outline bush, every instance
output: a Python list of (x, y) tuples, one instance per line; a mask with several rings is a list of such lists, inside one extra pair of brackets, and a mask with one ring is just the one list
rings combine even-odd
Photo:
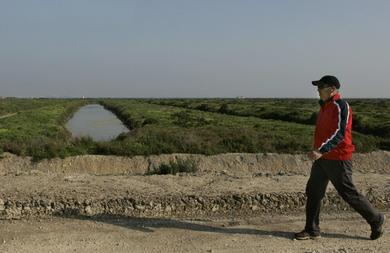
[(380, 139), (378, 137), (367, 135), (361, 134), (357, 132), (353, 132), (353, 143), (355, 146), (357, 152), (362, 152), (362, 153), (374, 151), (379, 149), (379, 143)]
[(248, 134), (243, 130), (241, 133), (234, 134), (234, 135), (230, 134), (222, 138), (220, 145), (222, 145), (224, 150), (228, 152), (245, 152), (254, 153), (256, 152), (258, 147), (257, 146), (256, 141), (255, 134), (252, 135)]
[(157, 119), (153, 118), (147, 118), (143, 120), (142, 125), (143, 126), (150, 124), (158, 124), (159, 122)]
[(191, 125), (191, 120), (192, 122), (191, 116), (191, 112), (189, 111), (181, 111), (172, 114), (171, 117), (175, 124), (182, 127), (190, 127)]
[(64, 148), (64, 143), (60, 140), (50, 139), (46, 137), (40, 137), (33, 140), (29, 143), (28, 142), (27, 150), (28, 154), (32, 156), (32, 161), (37, 162), (43, 159), (49, 159), (57, 157), (61, 157), (62, 158), (66, 156), (66, 152)]
[(146, 174), (151, 175), (155, 174), (162, 175), (170, 174), (174, 175), (177, 173), (184, 173), (182, 172), (189, 173), (193, 173), (197, 171), (198, 170), (197, 163), (193, 160), (188, 159), (186, 160), (178, 159), (176, 162), (172, 161), (169, 162), (169, 164), (164, 163), (160, 165), (160, 166), (149, 172)]
[(2, 147), (3, 152), (8, 152), (17, 155), (23, 155), (25, 146), (22, 142), (16, 141), (12, 141), (8, 142), (2, 143)]
[(199, 106), (195, 107), (195, 109), (205, 111), (212, 111), (209, 105), (204, 103), (200, 104)]
[(380, 143), (379, 147), (380, 149), (390, 151), (390, 140), (386, 139), (387, 140), (382, 140)]
[(173, 121), (173, 123), (179, 126), (187, 128), (190, 127), (195, 127), (204, 126), (209, 124), (213, 121), (210, 121), (200, 116), (193, 115), (191, 110), (186, 110), (184, 111), (180, 111), (172, 114), (171, 117)]
[(224, 103), (225, 104), (222, 104), (220, 108), (218, 110), (219, 113), (228, 114), (232, 113), (231, 112), (231, 111), (228, 104)]

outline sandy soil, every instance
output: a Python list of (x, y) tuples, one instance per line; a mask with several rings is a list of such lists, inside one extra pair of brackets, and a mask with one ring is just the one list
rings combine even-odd
[[(370, 229), (363, 219), (350, 210), (331, 185), (323, 202), (322, 222), (323, 238), (317, 241), (292, 241), (293, 234), (304, 227), (305, 187), (308, 177), (308, 164), (301, 156), (271, 155), (245, 155), (239, 154), (200, 158), (203, 163), (202, 168), (198, 173), (188, 174), (148, 176), (136, 173), (123, 174), (123, 171), (138, 171), (137, 163), (144, 166), (143, 173), (155, 163), (172, 157), (138, 158), (142, 162), (132, 163), (131, 169), (126, 169), (130, 163), (125, 158), (81, 157), (55, 161), (46, 161), (37, 166), (25, 159), (7, 155), (0, 162), (0, 252), (194, 252), (377, 252), (389, 252), (390, 237), (387, 233), (379, 240), (375, 242), (368, 240)], [(380, 152), (359, 156), (355, 159), (356, 169), (353, 177), (358, 190), (367, 196), (371, 203), (390, 217), (390, 179), (389, 152)], [(105, 161), (104, 165), (115, 162), (125, 168), (110, 175), (108, 166), (99, 167), (100, 161)]]
[[(249, 176), (241, 177), (224, 174), (204, 175), (164, 175), (142, 176), (96, 176), (84, 174), (67, 175), (63, 174), (42, 174), (34, 175), (9, 175), (0, 177), (1, 190), (0, 195), (0, 218), (7, 219), (15, 219), (51, 215), (83, 215), (118, 214), (131, 216), (152, 217), (170, 217), (174, 216), (187, 217), (216, 215), (224, 216), (232, 214), (253, 215), (264, 213), (284, 213), (303, 209), (305, 201), (305, 187), (307, 176), (298, 175), (288, 176)], [(354, 179), (358, 189), (369, 198), (372, 203), (379, 208), (390, 208), (390, 175), (378, 174), (364, 174), (356, 173)], [(324, 208), (331, 210), (343, 210), (348, 208), (338, 196), (331, 184), (324, 202)]]
[(389, 252), (390, 244), (390, 235), (387, 233), (377, 241), (368, 240), (369, 232), (369, 227), (358, 215), (349, 212), (322, 214), (322, 238), (318, 240), (298, 241), (292, 239), (293, 233), (302, 229), (304, 222), (303, 214), (249, 217), (245, 219), (203, 219), (197, 220), (156, 218), (98, 217), (85, 219), (71, 218), (61, 218), (22, 220), (13, 221), (7, 220), (0, 221), (0, 252), (95, 252), (238, 252), (337, 252), (341, 253), (350, 252)]

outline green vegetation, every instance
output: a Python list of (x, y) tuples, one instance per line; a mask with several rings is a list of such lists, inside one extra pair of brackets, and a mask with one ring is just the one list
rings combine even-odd
[[(159, 153), (194, 153), (211, 154), (231, 152), (286, 152), (293, 153), (310, 149), (313, 127), (300, 124), (260, 119), (253, 117), (240, 117), (200, 111), (183, 109), (170, 106), (164, 106), (149, 104), (139, 100), (104, 100), (103, 104), (108, 108), (115, 108), (114, 112), (119, 113), (119, 118), (127, 118), (124, 122), (130, 122), (129, 126), (133, 127), (130, 133), (113, 143), (105, 145), (100, 152), (109, 153), (115, 148), (115, 152), (124, 155), (135, 152), (145, 155)], [(145, 120), (154, 119), (159, 124), (145, 124)]]
[(241, 116), (251, 116), (266, 119), (272, 119), (305, 124), (314, 124), (319, 105), (317, 101), (312, 99), (155, 99), (151, 100), (146, 100), (146, 102), (164, 105), (168, 105), (172, 106), (211, 112), (215, 112), (232, 115)]
[(0, 119), (0, 150), (20, 155), (29, 155), (37, 159), (57, 157), (63, 157), (74, 154), (80, 153), (73, 143), (67, 130), (65, 129), (64, 124), (66, 121), (78, 108), (86, 103), (85, 101), (75, 100), (23, 99), (4, 99), (0, 101), (0, 110), (4, 113), (15, 113), (13, 116)]
[(153, 174), (162, 175), (170, 174), (174, 175), (178, 173), (194, 173), (198, 170), (198, 166), (196, 162), (193, 160), (188, 159), (186, 160), (179, 159), (175, 162), (171, 160), (168, 164), (164, 163), (162, 164), (158, 167), (151, 171), (146, 174), (149, 175), (155, 175)]
[[(318, 110), (319, 110), (318, 100), (310, 99), (157, 99), (152, 100), (146, 100), (146, 102), (163, 105), (167, 105), (189, 109), (193, 109), (239, 116), (251, 116), (266, 119), (271, 119), (311, 125), (315, 125)], [(389, 150), (390, 148), (390, 99), (347, 99), (353, 110), (353, 130), (362, 134), (378, 136), (379, 148)]]
[[(316, 113), (319, 107), (315, 100), (301, 99), (297, 100), (287, 99), (108, 99), (91, 100), (71, 99), (1, 99), (0, 104), (0, 153), (9, 152), (24, 156), (32, 156), (35, 160), (84, 154), (120, 155), (127, 156), (177, 153), (215, 154), (233, 152), (250, 152), (301, 153), (311, 149)], [(354, 110), (356, 125), (364, 129), (354, 133), (354, 142), (359, 153), (380, 149), (390, 150), (390, 139), (387, 134), (389, 124), (389, 100), (351, 100), (350, 103)], [(88, 103), (100, 103), (118, 116), (131, 131), (120, 135), (114, 140), (106, 142), (95, 142), (90, 137), (73, 138), (63, 125), (77, 109)]]
[(350, 104), (353, 109), (354, 113), (354, 117), (353, 126), (355, 130), (359, 132), (364, 134), (368, 134), (377, 136), (382, 137), (380, 144), (380, 149), (390, 150), (390, 100), (378, 99), (363, 100), (361, 99), (354, 99), (349, 101)]

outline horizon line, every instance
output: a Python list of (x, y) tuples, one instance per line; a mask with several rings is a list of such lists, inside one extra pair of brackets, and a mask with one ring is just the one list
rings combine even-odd
[[(103, 97), (105, 96), (99, 97), (69, 97), (63, 96), (65, 97), (55, 96), (0, 96), (0, 99), (235, 99), (240, 100), (251, 99), (306, 99), (319, 100), (319, 98), (311, 97), (247, 97), (243, 96), (233, 97)], [(386, 99), (390, 99), (390, 97), (342, 97), (345, 99), (376, 99), (381, 100)]]

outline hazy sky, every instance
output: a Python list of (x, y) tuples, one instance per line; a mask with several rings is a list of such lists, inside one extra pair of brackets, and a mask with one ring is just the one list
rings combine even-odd
[(381, 97), (390, 98), (390, 1), (336, 0), (317, 1), (309, 0), (146, 0), (135, 1), (115, 0), (0, 0), (0, 96), (127, 97), (316, 97), (316, 91), (310, 82), (326, 74), (334, 74), (341, 80), (343, 97)]

